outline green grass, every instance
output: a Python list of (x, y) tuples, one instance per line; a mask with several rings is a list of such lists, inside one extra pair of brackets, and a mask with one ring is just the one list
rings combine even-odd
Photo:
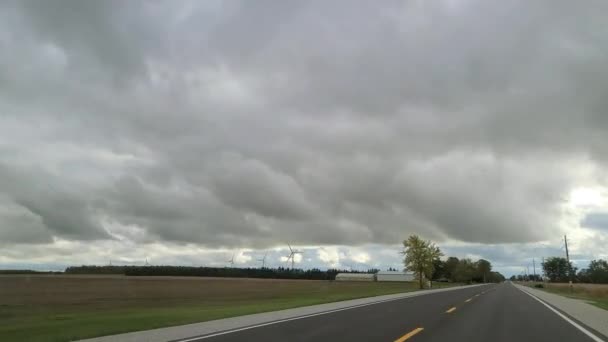
[(594, 300), (593, 299), (592, 304), (593, 304), (605, 310), (608, 310), (608, 299), (596, 300), (598, 299)]
[(268, 311), (272, 311), (294, 307), (323, 303), (323, 299), (306, 298), (298, 299), (294, 298), (289, 300), (277, 300), (270, 302), (233, 303), (229, 306), (222, 307), (202, 305), (188, 305), (166, 308), (158, 307), (129, 309), (131, 310), (109, 310), (100, 312), (83, 310), (79, 311), (65, 311), (61, 310), (36, 313), (30, 308), (23, 310), (17, 322), (4, 322), (0, 328), (0, 341), (66, 341), (76, 339), (170, 326), (211, 320)]
[[(13, 281), (12, 287), (2, 283), (6, 278), (0, 278), (0, 303), (8, 302), (8, 306), (0, 304), (0, 341), (63, 341), (178, 325), (323, 303), (416, 290), (415, 284), (391, 283), (365, 283), (310, 281), (290, 281), (274, 280), (266, 281), (189, 279), (177, 278), (147, 280), (143, 278), (131, 279), (117, 277), (92, 279), (72, 277), (53, 278), (47, 277), (29, 277), (29, 282)], [(438, 287), (453, 286), (452, 284), (438, 284)]]

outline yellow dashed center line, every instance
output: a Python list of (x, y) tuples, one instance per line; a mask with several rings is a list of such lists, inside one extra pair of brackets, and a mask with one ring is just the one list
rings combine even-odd
[(449, 309), (445, 312), (447, 313), (450, 313), (456, 310), (456, 307), (453, 307)]
[(417, 334), (424, 330), (424, 328), (420, 327), (419, 327), (404, 335), (398, 339), (393, 342), (402, 342), (407, 340)]

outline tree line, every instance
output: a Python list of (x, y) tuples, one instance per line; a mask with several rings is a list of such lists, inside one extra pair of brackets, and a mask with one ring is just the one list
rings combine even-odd
[[(568, 282), (570, 281), (584, 283), (589, 283), (608, 284), (608, 261), (601, 259), (593, 260), (589, 263), (588, 267), (580, 270), (565, 258), (561, 257), (549, 257), (541, 264), (543, 273), (550, 282)], [(542, 281), (542, 275), (518, 275), (511, 277), (511, 280), (526, 281)]]
[(334, 269), (322, 270), (315, 268), (306, 270), (285, 268), (281, 267), (277, 268), (248, 268), (226, 267), (200, 267), (178, 266), (103, 266), (85, 265), (81, 266), (73, 266), (66, 268), (65, 273), (72, 274), (122, 274), (128, 276), (183, 276), (208, 277), (260, 278), (279, 279), (335, 280), (336, 273), (375, 273), (379, 270), (373, 269), (366, 271), (342, 270)]
[(5, 275), (12, 275), (31, 274), (59, 274), (63, 272), (47, 271), (41, 271), (25, 269), (2, 269), (4, 270), (0, 270), (0, 274)]
[(448, 257), (445, 261), (441, 260), (435, 260), (434, 271), (432, 275), (432, 280), (438, 281), (439, 280), (455, 282), (474, 283), (495, 283), (504, 281), (505, 277), (500, 273), (492, 270), (492, 265), (490, 261), (484, 259), (480, 259), (475, 261), (469, 258), (464, 258), (460, 259), (456, 257)]
[(483, 259), (474, 261), (468, 258), (461, 259), (454, 257), (449, 257), (445, 260), (440, 259), (444, 255), (436, 245), (430, 241), (424, 240), (416, 235), (412, 235), (403, 242), (404, 265), (406, 269), (414, 273), (419, 282), (420, 289), (424, 287), (425, 280), (444, 281), (471, 283), (501, 282), (505, 280), (504, 276), (498, 272), (492, 271), (492, 265), (490, 261)]

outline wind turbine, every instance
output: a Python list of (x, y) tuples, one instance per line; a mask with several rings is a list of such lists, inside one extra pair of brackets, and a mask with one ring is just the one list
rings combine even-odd
[(287, 257), (287, 261), (288, 263), (291, 258), (291, 264), (292, 264), (291, 268), (292, 270), (294, 269), (295, 257), (296, 254), (302, 254), (303, 252), (301, 251), (292, 249), (289, 243), (288, 242), (288, 246), (290, 250), (290, 253)]
[(234, 259), (235, 253), (233, 253), (231, 258), (228, 261), (228, 262), (230, 265), (230, 267), (233, 267), (234, 263)]
[(262, 268), (265, 268), (265, 261), (268, 253), (267, 252), (265, 253), (263, 258), (257, 260), (257, 261), (262, 262)]

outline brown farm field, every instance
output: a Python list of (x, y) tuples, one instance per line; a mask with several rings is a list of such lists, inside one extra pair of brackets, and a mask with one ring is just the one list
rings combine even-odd
[(414, 283), (334, 282), (327, 281), (181, 277), (149, 277), (58, 275), (0, 275), (0, 341), (62, 341), (211, 320), (241, 315), (378, 295), (412, 291), (416, 289)]

